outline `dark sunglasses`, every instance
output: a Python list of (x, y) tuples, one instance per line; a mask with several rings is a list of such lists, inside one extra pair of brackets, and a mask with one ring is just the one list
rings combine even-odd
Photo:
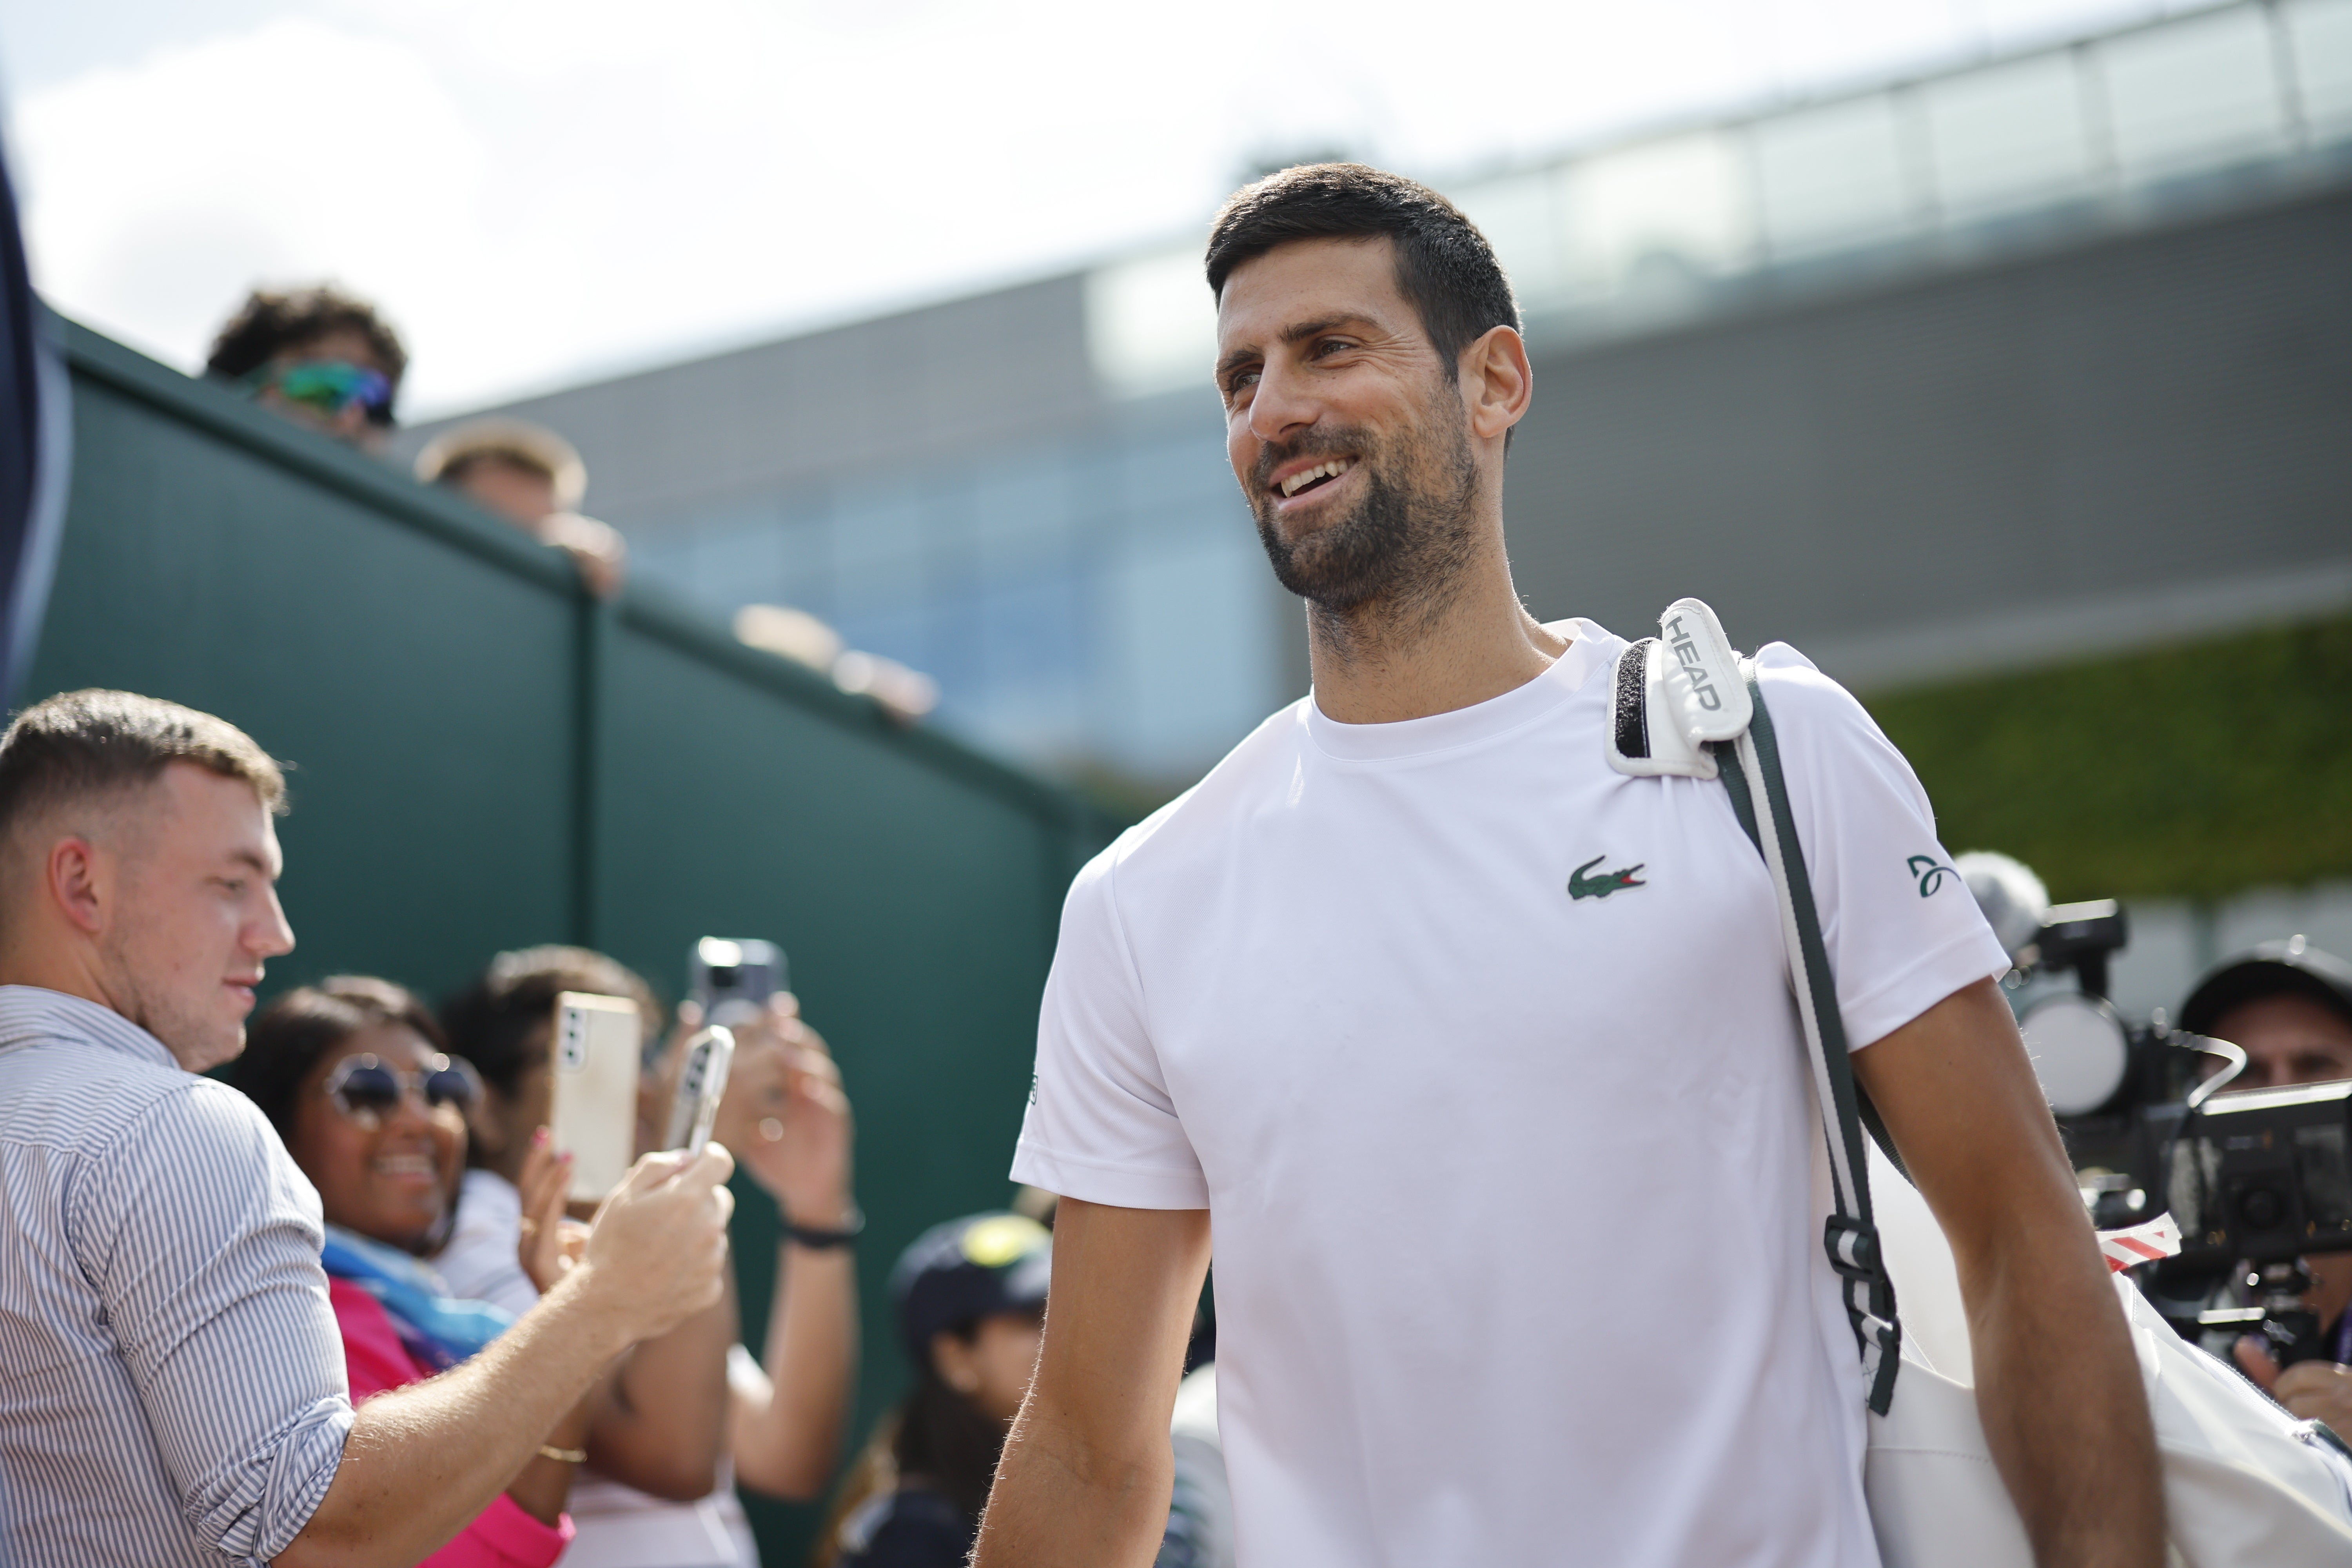
[(415, 1070), (394, 1068), (371, 1053), (343, 1058), (322, 1087), (341, 1113), (373, 1131), (399, 1106), (404, 1097), (413, 1094), (430, 1114), (449, 1111), (460, 1117), (478, 1100), (481, 1085), (472, 1067), (462, 1059), (438, 1055), (427, 1058), (424, 1068)]
[(391, 425), (393, 391), (391, 380), (382, 371), (341, 361), (310, 361), (265, 365), (244, 379), (250, 395), (273, 387), (287, 401), (301, 404), (331, 417), (355, 402), (362, 405), (370, 423)]

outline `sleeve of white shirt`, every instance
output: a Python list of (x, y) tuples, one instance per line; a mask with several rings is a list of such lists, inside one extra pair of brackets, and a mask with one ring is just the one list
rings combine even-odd
[(1013, 1169), (1013, 1179), (1082, 1201), (1139, 1208), (1198, 1208), (1208, 1206), (1206, 1181), (1171, 1099), (1150, 1034), (1140, 984), (1118, 917), (1114, 878), (1123, 839), (1082, 869), (1066, 900), (1057, 947), (1042, 1004), (1034, 1079)]
[(1787, 645), (1774, 643), (1758, 651), (1757, 674), (1769, 708), (1851, 1049), (1873, 1044), (1970, 983), (2006, 973), (2010, 963), (1937, 837), (1932, 809), (1914, 772), (1857, 700)]

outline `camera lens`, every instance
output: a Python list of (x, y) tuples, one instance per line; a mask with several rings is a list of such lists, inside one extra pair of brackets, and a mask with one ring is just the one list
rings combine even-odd
[(2283, 1197), (2274, 1188), (2258, 1187), (2245, 1192), (2241, 1198), (2240, 1208), (2241, 1216), (2249, 1229), (2262, 1231), (2275, 1229), (2286, 1218), (2286, 1205)]

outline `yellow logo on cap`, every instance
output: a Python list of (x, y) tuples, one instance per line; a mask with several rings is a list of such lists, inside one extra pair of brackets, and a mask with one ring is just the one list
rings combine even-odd
[(1000, 1268), (1050, 1244), (1050, 1234), (1040, 1223), (1021, 1215), (1007, 1215), (977, 1222), (965, 1232), (961, 1245), (964, 1257), (972, 1263), (990, 1268)]

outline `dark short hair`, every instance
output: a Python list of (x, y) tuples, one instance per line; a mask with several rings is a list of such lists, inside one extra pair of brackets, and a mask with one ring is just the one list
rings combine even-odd
[(290, 349), (339, 331), (351, 331), (362, 336), (396, 389), (407, 364), (407, 354), (395, 331), (381, 317), (372, 304), (328, 285), (282, 291), (255, 289), (214, 340), (205, 369), (208, 375), (236, 381), (252, 374)]
[(421, 997), (393, 982), (369, 976), (337, 976), (284, 994), (259, 1013), (248, 1027), (246, 1049), (234, 1067), (233, 1082), (264, 1111), (290, 1148), (300, 1086), (316, 1064), (349, 1037), (369, 1027), (394, 1024), (415, 1031), (437, 1052), (448, 1051), (440, 1025)]
[(664, 1019), (662, 1007), (646, 980), (614, 959), (584, 948), (551, 944), (499, 953), (478, 979), (442, 1005), (441, 1020), (453, 1052), (467, 1058), (486, 1083), (510, 1096), (534, 1058), (527, 1048), (538, 1026), (550, 1024), (557, 995), (567, 991), (625, 997), (636, 1003), (644, 1017), (646, 1043), (658, 1039)]
[(220, 775), (243, 780), (271, 812), (283, 814), (288, 801), (281, 768), (251, 738), (222, 719), (170, 702), (129, 692), (92, 689), (54, 695), (22, 710), (0, 738), (0, 843), (28, 819), (62, 803), (103, 796), (153, 783), (173, 761), (193, 763)]
[(1205, 258), (1206, 276), (1218, 298), (1234, 269), (1285, 244), (1307, 239), (1391, 239), (1399, 290), (1416, 310), (1431, 343), (1444, 363), (1453, 363), (1467, 345), (1496, 326), (1520, 327), (1521, 319), (1509, 282), (1486, 237), (1462, 211), (1438, 193), (1410, 179), (1358, 163), (1337, 162), (1288, 168), (1256, 181), (1230, 196), (1213, 221)]

